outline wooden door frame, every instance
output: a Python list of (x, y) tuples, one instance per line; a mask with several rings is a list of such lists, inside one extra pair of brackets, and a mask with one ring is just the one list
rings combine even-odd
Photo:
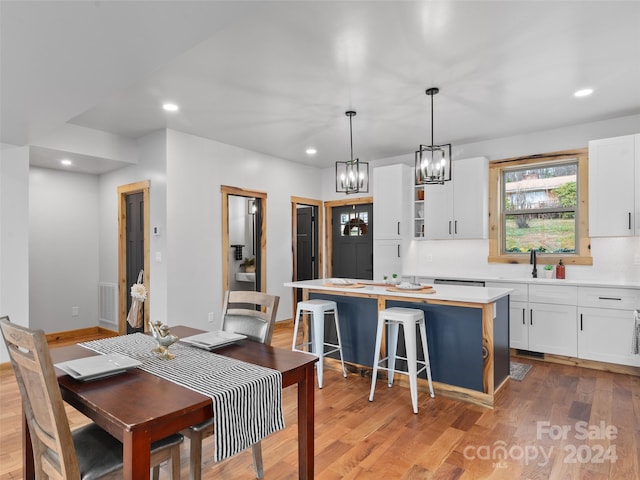
[(332, 277), (332, 261), (331, 263), (332, 255), (332, 218), (333, 208), (342, 207), (348, 205), (373, 204), (373, 196), (367, 197), (346, 198), (342, 200), (324, 201), (325, 211), (325, 239), (327, 263), (325, 272), (327, 277)]
[[(318, 217), (316, 223), (318, 230), (317, 235), (316, 256), (316, 260), (318, 267), (318, 278), (324, 278), (323, 249), (323, 238), (322, 234), (323, 228), (323, 201), (301, 197), (291, 196), (291, 216), (292, 266), (292, 281), (297, 281), (297, 209), (299, 205), (317, 207), (317, 213)], [(292, 289), (292, 318), (295, 318), (297, 299), (296, 288)]]
[(228, 198), (230, 195), (251, 198), (260, 198), (260, 216), (261, 220), (260, 231), (260, 278), (260, 291), (266, 292), (266, 233), (267, 193), (263, 192), (236, 187), (221, 185), (222, 207), (222, 278), (222, 290), (221, 294), (224, 300), (224, 294), (229, 288), (229, 252), (230, 248), (229, 235), (229, 223)]
[(143, 193), (143, 239), (144, 273), (143, 282), (147, 291), (147, 297), (145, 301), (143, 324), (144, 330), (148, 331), (150, 294), (150, 267), (149, 248), (150, 240), (149, 236), (150, 224), (149, 214), (150, 210), (149, 199), (150, 195), (150, 179), (117, 187), (118, 203), (118, 332), (126, 335), (127, 299), (130, 287), (127, 283), (126, 252), (127, 254), (126, 238), (127, 212), (126, 203), (128, 194)]

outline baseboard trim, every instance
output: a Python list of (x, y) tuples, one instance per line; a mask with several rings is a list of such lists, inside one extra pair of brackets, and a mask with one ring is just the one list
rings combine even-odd
[(107, 336), (118, 336), (117, 332), (103, 328), (103, 327), (95, 326), (97, 327), (90, 327), (66, 331), (50, 333), (45, 335), (48, 343), (51, 347), (61, 343), (70, 343), (68, 342), (76, 343), (83, 337), (91, 337), (100, 335)]

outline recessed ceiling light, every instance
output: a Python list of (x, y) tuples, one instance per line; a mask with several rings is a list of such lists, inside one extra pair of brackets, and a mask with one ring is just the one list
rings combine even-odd
[(179, 107), (175, 104), (171, 103), (166, 103), (162, 106), (165, 111), (173, 112), (178, 111)]
[(589, 88), (584, 88), (586, 89), (581, 89), (575, 92), (574, 95), (576, 97), (583, 97), (591, 95), (593, 93), (593, 89)]
[(66, 166), (70, 166), (72, 165), (72, 161), (68, 159), (63, 159), (59, 162), (63, 165)]
[(315, 155), (317, 152), (316, 148), (310, 147), (306, 149), (306, 154), (311, 155)]

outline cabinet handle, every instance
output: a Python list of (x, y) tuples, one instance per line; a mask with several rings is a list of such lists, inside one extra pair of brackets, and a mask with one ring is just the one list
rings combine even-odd
[(609, 297), (605, 297), (599, 296), (601, 297), (597, 297), (601, 300), (608, 300), (621, 301), (622, 299), (623, 298)]
[(451, 226), (452, 228), (452, 223), (453, 222), (449, 221), (448, 226), (449, 227), (448, 230), (450, 236), (452, 232)]
[(398, 220), (397, 225), (397, 234), (400, 235), (400, 223)]
[(525, 320), (526, 313), (524, 307), (522, 310), (522, 321), (523, 325), (526, 325), (526, 318)]
[(401, 255), (400, 252), (400, 244), (398, 244), (397, 247), (397, 256), (399, 259)]
[(534, 310), (530, 309), (530, 325), (533, 325), (533, 311)]
[(580, 314), (580, 331), (583, 331), (583, 314)]
[(628, 227), (630, 231), (631, 229), (631, 212), (629, 212), (628, 215)]
[(454, 233), (457, 234), (457, 219), (454, 223)]

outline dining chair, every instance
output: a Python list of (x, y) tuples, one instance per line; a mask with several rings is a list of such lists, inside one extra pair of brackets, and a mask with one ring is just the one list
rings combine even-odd
[[(279, 300), (279, 296), (270, 295), (265, 293), (252, 291), (226, 291), (224, 298), (221, 330), (246, 335), (248, 340), (263, 344), (270, 345), (273, 333)], [(214, 434), (213, 418), (201, 423), (181, 432), (190, 439), (190, 480), (201, 480), (202, 458), (202, 440)], [(252, 454), (256, 478), (260, 479), (264, 477), (261, 443), (252, 444)]]
[[(83, 480), (92, 480), (121, 477), (123, 464), (122, 443), (94, 423), (89, 424), (71, 431), (45, 335), (42, 330), (34, 330), (12, 323), (6, 315), (0, 319), (0, 327), (10, 358), (21, 395), (23, 407), (31, 439), (36, 479)], [(152, 444), (151, 459), (154, 480), (159, 478), (159, 464), (171, 460), (171, 479), (180, 479), (180, 446), (184, 437), (179, 434), (174, 434)]]

